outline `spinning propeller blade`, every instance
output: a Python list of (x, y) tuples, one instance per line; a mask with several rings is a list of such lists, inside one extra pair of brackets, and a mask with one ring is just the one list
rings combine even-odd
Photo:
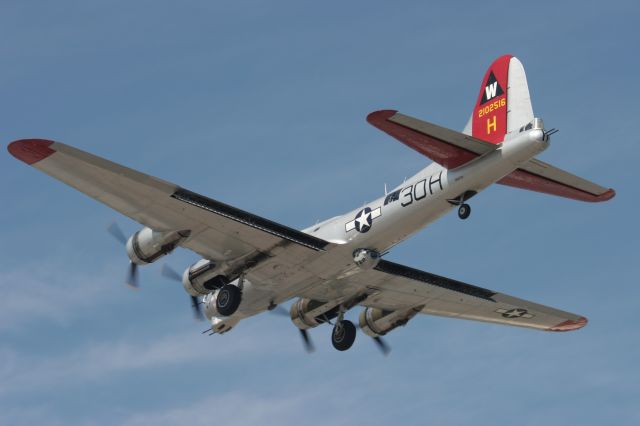
[[(132, 262), (130, 263), (125, 283), (131, 288), (135, 289), (139, 289), (138, 265)], [(107, 228), (107, 232), (123, 245), (126, 245), (127, 241), (127, 238), (122, 230), (114, 220)]]
[(307, 353), (311, 353), (315, 351), (315, 348), (309, 334), (307, 330), (305, 330), (299, 329), (303, 342), (304, 347)]
[(138, 269), (138, 265), (132, 262), (130, 262), (130, 264), (126, 282), (127, 285), (134, 289), (138, 289), (139, 287)]
[(374, 342), (383, 355), (386, 356), (391, 352), (391, 348), (389, 345), (383, 338), (378, 336), (379, 337), (374, 337), (372, 338)]
[(110, 234), (117, 240), (122, 244), (125, 245), (127, 241), (127, 239), (125, 235), (121, 229), (116, 222), (112, 222), (107, 228), (107, 232)]
[[(182, 278), (180, 274), (168, 265), (169, 264), (164, 263), (161, 270), (161, 275), (173, 281), (177, 282), (182, 283)], [(197, 296), (190, 296), (191, 300), (191, 304), (193, 312), (194, 318), (199, 321), (201, 321), (205, 319), (201, 309), (201, 304)]]
[(200, 306), (200, 302), (197, 296), (191, 296), (191, 303), (193, 311), (194, 317), (195, 319), (199, 321), (203, 321), (205, 319)]
[(391, 349), (389, 345), (380, 337), (374, 337), (373, 339), (377, 346), (386, 357), (391, 351)]
[(181, 275), (168, 265), (169, 264), (164, 263), (161, 270), (161, 274), (165, 277), (174, 281), (182, 283), (182, 279)]
[[(309, 334), (307, 330), (298, 329), (302, 338), (304, 348), (307, 353), (311, 353), (315, 351), (315, 348)], [(288, 310), (279, 305), (278, 305), (269, 310), (270, 312), (276, 315), (284, 317), (290, 318), (290, 314)]]

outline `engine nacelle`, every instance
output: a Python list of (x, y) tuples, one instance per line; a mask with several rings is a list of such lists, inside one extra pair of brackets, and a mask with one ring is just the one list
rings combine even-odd
[(359, 248), (353, 252), (353, 259), (355, 264), (362, 269), (372, 269), (376, 267), (380, 260), (380, 254), (375, 250)]
[(382, 336), (396, 328), (404, 325), (422, 309), (417, 308), (408, 310), (390, 311), (369, 307), (361, 311), (359, 318), (359, 325), (363, 332), (369, 336), (374, 337), (378, 337)]
[(126, 250), (131, 262), (139, 265), (143, 265), (151, 263), (164, 256), (172, 252), (182, 240), (188, 237), (190, 233), (189, 231), (156, 231), (145, 226), (144, 228), (132, 235), (126, 242)]
[(301, 298), (291, 305), (290, 314), (291, 319), (295, 326), (302, 330), (304, 330), (315, 327), (332, 319), (338, 315), (339, 305), (335, 305), (331, 303), (303, 298)]
[(186, 269), (183, 274), (182, 281), (185, 290), (192, 296), (206, 295), (218, 289), (224, 285), (230, 283), (221, 266), (210, 260), (205, 259), (201, 259)]

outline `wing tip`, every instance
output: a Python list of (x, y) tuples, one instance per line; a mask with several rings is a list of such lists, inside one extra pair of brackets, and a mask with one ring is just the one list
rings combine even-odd
[(615, 189), (609, 188), (607, 191), (602, 194), (598, 196), (598, 200), (596, 201), (607, 201), (615, 197), (616, 193)]
[(366, 119), (368, 123), (372, 125), (377, 127), (385, 121), (397, 113), (397, 110), (377, 110), (368, 114)]
[(560, 332), (564, 332), (576, 330), (582, 328), (587, 325), (588, 321), (587, 317), (581, 317), (576, 320), (569, 320), (565, 321), (547, 329), (547, 331)]
[(50, 140), (40, 139), (21, 139), (10, 143), (7, 147), (8, 150), (11, 155), (29, 165), (32, 165), (48, 157), (56, 151), (50, 147), (54, 142)]

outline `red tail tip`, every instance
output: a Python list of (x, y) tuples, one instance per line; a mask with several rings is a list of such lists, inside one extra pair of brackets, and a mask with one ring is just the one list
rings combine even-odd
[(10, 143), (7, 148), (11, 155), (27, 164), (31, 165), (46, 158), (56, 151), (49, 147), (55, 142), (49, 140), (39, 139), (22, 139)]

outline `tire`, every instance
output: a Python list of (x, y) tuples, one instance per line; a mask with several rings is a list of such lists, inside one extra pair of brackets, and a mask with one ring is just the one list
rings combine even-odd
[(343, 320), (343, 321), (335, 325), (332, 334), (332, 344), (336, 350), (341, 351), (345, 351), (352, 347), (356, 337), (356, 327), (352, 322), (347, 320)]
[(242, 298), (240, 289), (236, 286), (232, 285), (224, 285), (218, 292), (216, 298), (216, 309), (219, 314), (223, 316), (230, 316), (235, 313), (239, 306)]
[(471, 210), (470, 206), (467, 204), (462, 204), (461, 206), (460, 204), (458, 211), (458, 215), (460, 219), (466, 219), (470, 216)]

